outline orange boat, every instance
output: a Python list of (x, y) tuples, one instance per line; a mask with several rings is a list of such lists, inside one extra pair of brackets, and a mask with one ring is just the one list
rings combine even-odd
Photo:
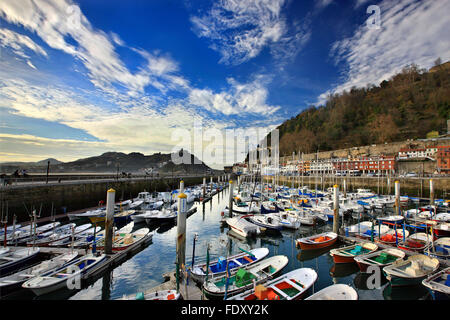
[(331, 246), (337, 241), (337, 234), (332, 232), (325, 232), (327, 233), (323, 233), (308, 237), (302, 238), (297, 239), (296, 242), (297, 247), (299, 247), (303, 250), (308, 250), (319, 249)]
[(355, 263), (354, 257), (374, 252), (379, 248), (376, 244), (369, 242), (364, 242), (366, 243), (356, 244), (340, 248), (330, 250), (330, 254), (333, 258), (335, 264), (340, 263)]

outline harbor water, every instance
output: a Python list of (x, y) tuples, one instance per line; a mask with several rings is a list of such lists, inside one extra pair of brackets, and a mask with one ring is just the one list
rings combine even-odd
[[(239, 253), (241, 249), (248, 250), (253, 248), (264, 247), (269, 249), (269, 256), (284, 255), (290, 259), (288, 265), (283, 269), (283, 273), (302, 267), (308, 267), (314, 269), (319, 276), (313, 288), (314, 292), (336, 283), (347, 284), (356, 289), (360, 300), (416, 300), (433, 299), (425, 287), (421, 286), (402, 288), (391, 288), (388, 282), (383, 278), (380, 288), (369, 289), (367, 284), (369, 275), (360, 274), (357, 264), (341, 264), (335, 265), (329, 253), (330, 248), (322, 250), (302, 251), (295, 246), (295, 239), (327, 231), (332, 231), (332, 221), (326, 224), (314, 226), (302, 226), (297, 230), (283, 230), (278, 233), (270, 233), (254, 238), (244, 239), (229, 231), (228, 225), (221, 225), (222, 213), (228, 203), (228, 188), (216, 195), (208, 202), (203, 204), (197, 202), (191, 206), (197, 207), (197, 211), (188, 217), (187, 221), (186, 244), (186, 265), (191, 267), (193, 252), (193, 241), (195, 234), (199, 234), (195, 247), (195, 263), (205, 262), (208, 242), (210, 246), (210, 257), (212, 261), (219, 257)], [(164, 282), (163, 274), (175, 270), (177, 228), (175, 223), (150, 227), (154, 234), (151, 242), (144, 248), (131, 256), (121, 264), (104, 272), (95, 278), (84, 284), (80, 290), (73, 290), (63, 289), (48, 295), (36, 297), (29, 291), (23, 290), (6, 299), (48, 299), (101, 300), (118, 299), (126, 295), (133, 295), (139, 292), (145, 291)], [(134, 230), (147, 226), (143, 223), (135, 225)]]

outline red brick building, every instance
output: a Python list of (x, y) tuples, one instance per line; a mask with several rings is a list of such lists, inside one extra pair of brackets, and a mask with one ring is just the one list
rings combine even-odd
[(450, 146), (438, 146), (437, 149), (436, 157), (437, 163), (437, 168), (440, 173), (450, 173)]

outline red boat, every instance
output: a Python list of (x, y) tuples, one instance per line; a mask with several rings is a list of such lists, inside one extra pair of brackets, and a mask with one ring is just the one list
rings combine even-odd
[(325, 232), (327, 233), (323, 233), (316, 235), (308, 237), (302, 238), (297, 239), (296, 242), (297, 247), (299, 247), (303, 250), (310, 250), (319, 249), (331, 246), (337, 241), (337, 234), (332, 232)]
[(438, 224), (433, 228), (434, 233), (436, 237), (450, 237), (450, 223), (446, 222)]
[(332, 256), (334, 261), (336, 264), (341, 263), (352, 263), (356, 261), (354, 259), (356, 256), (368, 254), (376, 251), (379, 247), (375, 244), (370, 242), (363, 243), (357, 244), (340, 248), (332, 249), (329, 254)]
[(418, 252), (422, 252), (431, 245), (432, 240), (432, 236), (424, 233), (416, 233), (406, 238), (404, 242), (402, 241), (398, 243), (398, 248), (404, 250), (406, 250)]

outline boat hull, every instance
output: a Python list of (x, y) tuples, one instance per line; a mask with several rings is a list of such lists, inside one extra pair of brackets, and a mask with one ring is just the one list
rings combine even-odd
[(305, 242), (299, 241), (297, 242), (300, 247), (301, 250), (313, 250), (325, 248), (333, 245), (337, 242), (337, 238), (336, 238), (329, 241), (322, 242), (315, 244), (303, 243)]

